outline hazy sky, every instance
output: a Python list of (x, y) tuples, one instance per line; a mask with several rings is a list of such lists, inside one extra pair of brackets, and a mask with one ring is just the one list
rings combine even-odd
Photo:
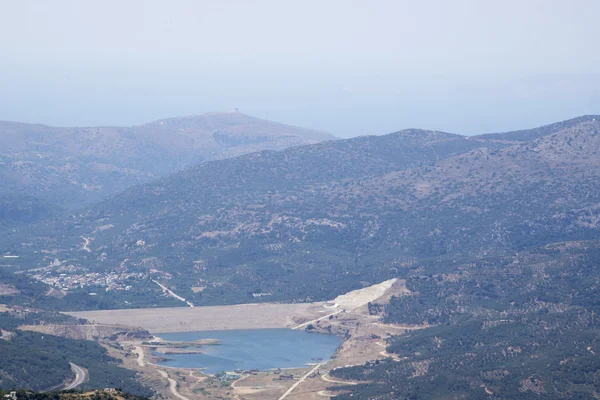
[(133, 125), (161, 118), (237, 108), (254, 116), (327, 131), (340, 136), (386, 133), (408, 127), (431, 128), (466, 134), (534, 126), (583, 114), (600, 113), (600, 0), (535, 0), (341, 1), (117, 0), (0, 0), (0, 119), (63, 125)]

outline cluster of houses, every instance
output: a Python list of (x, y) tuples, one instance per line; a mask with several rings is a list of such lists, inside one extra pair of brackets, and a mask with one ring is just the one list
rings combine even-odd
[[(151, 275), (155, 277), (158, 276), (162, 278), (169, 279), (171, 274), (153, 269), (148, 272), (127, 272), (123, 270), (119, 271), (103, 272), (86, 272), (80, 267), (68, 266), (70, 267), (61, 267), (57, 270), (52, 271), (40, 272), (28, 275), (33, 278), (64, 292), (71, 290), (92, 287), (104, 288), (105, 291), (128, 291), (132, 289), (131, 282), (149, 279)], [(92, 296), (96, 293), (90, 293)]]
[(255, 375), (257, 375), (260, 371), (257, 369), (241, 370), (243, 369), (236, 369), (235, 372), (237, 374)]
[(79, 274), (70, 274), (62, 273), (58, 274), (51, 272), (44, 272), (46, 273), (32, 275), (32, 277), (58, 289), (65, 291), (92, 286), (105, 288), (106, 291), (114, 290), (118, 291), (125, 290), (130, 290), (131, 286), (125, 283), (126, 281), (137, 280), (146, 278), (145, 274), (141, 273), (112, 272), (106, 273), (95, 272)]
[[(227, 372), (228, 373), (223, 372), (214, 376), (216, 380), (223, 382), (239, 379), (243, 375), (257, 375), (260, 371), (257, 369), (252, 369), (246, 370), (240, 369), (236, 369), (235, 373)], [(282, 373), (282, 369), (273, 370), (273, 375), (277, 375), (272, 380), (281, 381), (285, 381), (292, 380), (296, 379), (295, 375), (291, 373)], [(315, 378), (321, 375), (320, 369), (310, 374), (307, 378)]]

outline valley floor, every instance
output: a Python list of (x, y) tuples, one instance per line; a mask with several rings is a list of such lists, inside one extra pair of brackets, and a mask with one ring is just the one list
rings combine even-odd
[[(316, 303), (304, 305), (277, 305), (291, 313), (281, 319), (287, 327), (305, 329), (310, 323), (315, 331), (343, 336), (345, 340), (331, 360), (301, 368), (285, 370), (285, 374), (293, 374), (294, 378), (290, 380), (281, 380), (275, 371), (262, 371), (257, 373), (245, 374), (235, 381), (225, 384), (196, 370), (160, 367), (151, 361), (150, 349), (140, 343), (122, 343), (130, 350), (126, 362), (144, 374), (152, 374), (158, 370), (160, 375), (169, 382), (168, 388), (172, 397), (173, 381), (177, 382), (176, 388), (179, 398), (194, 399), (229, 398), (239, 400), (273, 400), (296, 399), (301, 400), (329, 398), (333, 393), (327, 389), (333, 386), (356, 383), (339, 381), (329, 377), (328, 373), (333, 369), (389, 357), (385, 350), (385, 338), (392, 334), (399, 334), (408, 329), (417, 329), (421, 327), (392, 325), (380, 323), (378, 316), (370, 315), (366, 304), (371, 301), (383, 302), (393, 294), (397, 295), (406, 292), (403, 282), (392, 280), (361, 291), (352, 292), (327, 303)], [(233, 310), (229, 316), (238, 314), (238, 309), (247, 311), (256, 309), (256, 315), (260, 316), (273, 305), (264, 304), (248, 306), (235, 306), (219, 308), (220, 311)], [(250, 328), (246, 325), (239, 328)]]
[(95, 324), (122, 325), (144, 328), (153, 333), (184, 331), (266, 328), (286, 328), (310, 329), (316, 332), (331, 333), (344, 337), (344, 341), (331, 360), (301, 368), (282, 371), (282, 374), (293, 374), (293, 379), (285, 380), (272, 370), (244, 374), (236, 381), (223, 381), (204, 374), (199, 369), (170, 368), (159, 365), (151, 350), (157, 345), (140, 340), (122, 339), (116, 346), (107, 341), (105, 346), (112, 356), (122, 359), (125, 367), (137, 370), (143, 383), (157, 390), (156, 398), (203, 399), (224, 399), (249, 400), (320, 399), (330, 397), (329, 387), (355, 382), (342, 382), (329, 377), (328, 373), (333, 369), (389, 357), (385, 350), (385, 338), (392, 334), (397, 334), (420, 327), (383, 324), (379, 322), (379, 316), (369, 314), (367, 303), (375, 301), (382, 303), (389, 297), (407, 292), (403, 281), (392, 280), (360, 290), (348, 293), (331, 301), (307, 304), (256, 304), (208, 307), (97, 311), (68, 313), (75, 316), (88, 319)]

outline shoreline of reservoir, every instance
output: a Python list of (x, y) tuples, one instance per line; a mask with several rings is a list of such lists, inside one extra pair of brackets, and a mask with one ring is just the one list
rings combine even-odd
[(156, 363), (162, 367), (166, 367), (186, 369), (202, 369), (203, 373), (212, 374), (226, 371), (247, 370), (268, 371), (280, 369), (290, 369), (305, 368), (309, 365), (319, 361), (328, 360), (334, 355), (343, 339), (334, 335), (281, 328), (275, 329), (255, 329), (233, 330), (186, 332), (172, 332), (160, 333), (159, 336), (171, 343), (181, 342), (192, 343), (196, 340), (211, 339), (218, 339), (221, 344), (212, 348), (207, 352), (172, 354), (166, 359), (154, 349), (151, 354), (163, 358)]

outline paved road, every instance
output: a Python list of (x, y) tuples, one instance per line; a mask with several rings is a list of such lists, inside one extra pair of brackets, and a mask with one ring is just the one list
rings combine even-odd
[(292, 329), (296, 330), (304, 328), (313, 323), (326, 319), (330, 317), (338, 314), (345, 311), (346, 310), (339, 310), (337, 311), (332, 313), (315, 319), (308, 321), (291, 328)]
[(177, 299), (181, 301), (186, 303), (189, 307), (194, 307), (194, 304), (182, 297), (176, 294), (171, 290), (157, 281), (155, 280), (151, 280), (155, 283), (159, 286), (160, 286), (163, 291), (164, 292)]
[(279, 399), (279, 400), (283, 400), (295, 390), (297, 386), (299, 386), (302, 382), (306, 380), (308, 376), (316, 371), (322, 366), (328, 362), (324, 362), (324, 363), (317, 364), (313, 369), (308, 372), (289, 388)]
[(74, 380), (68, 385), (64, 388), (64, 390), (68, 390), (73, 389), (80, 385), (85, 381), (86, 377), (86, 373), (84, 369), (73, 363), (69, 362), (70, 365), (72, 370), (75, 374), (76, 375)]

